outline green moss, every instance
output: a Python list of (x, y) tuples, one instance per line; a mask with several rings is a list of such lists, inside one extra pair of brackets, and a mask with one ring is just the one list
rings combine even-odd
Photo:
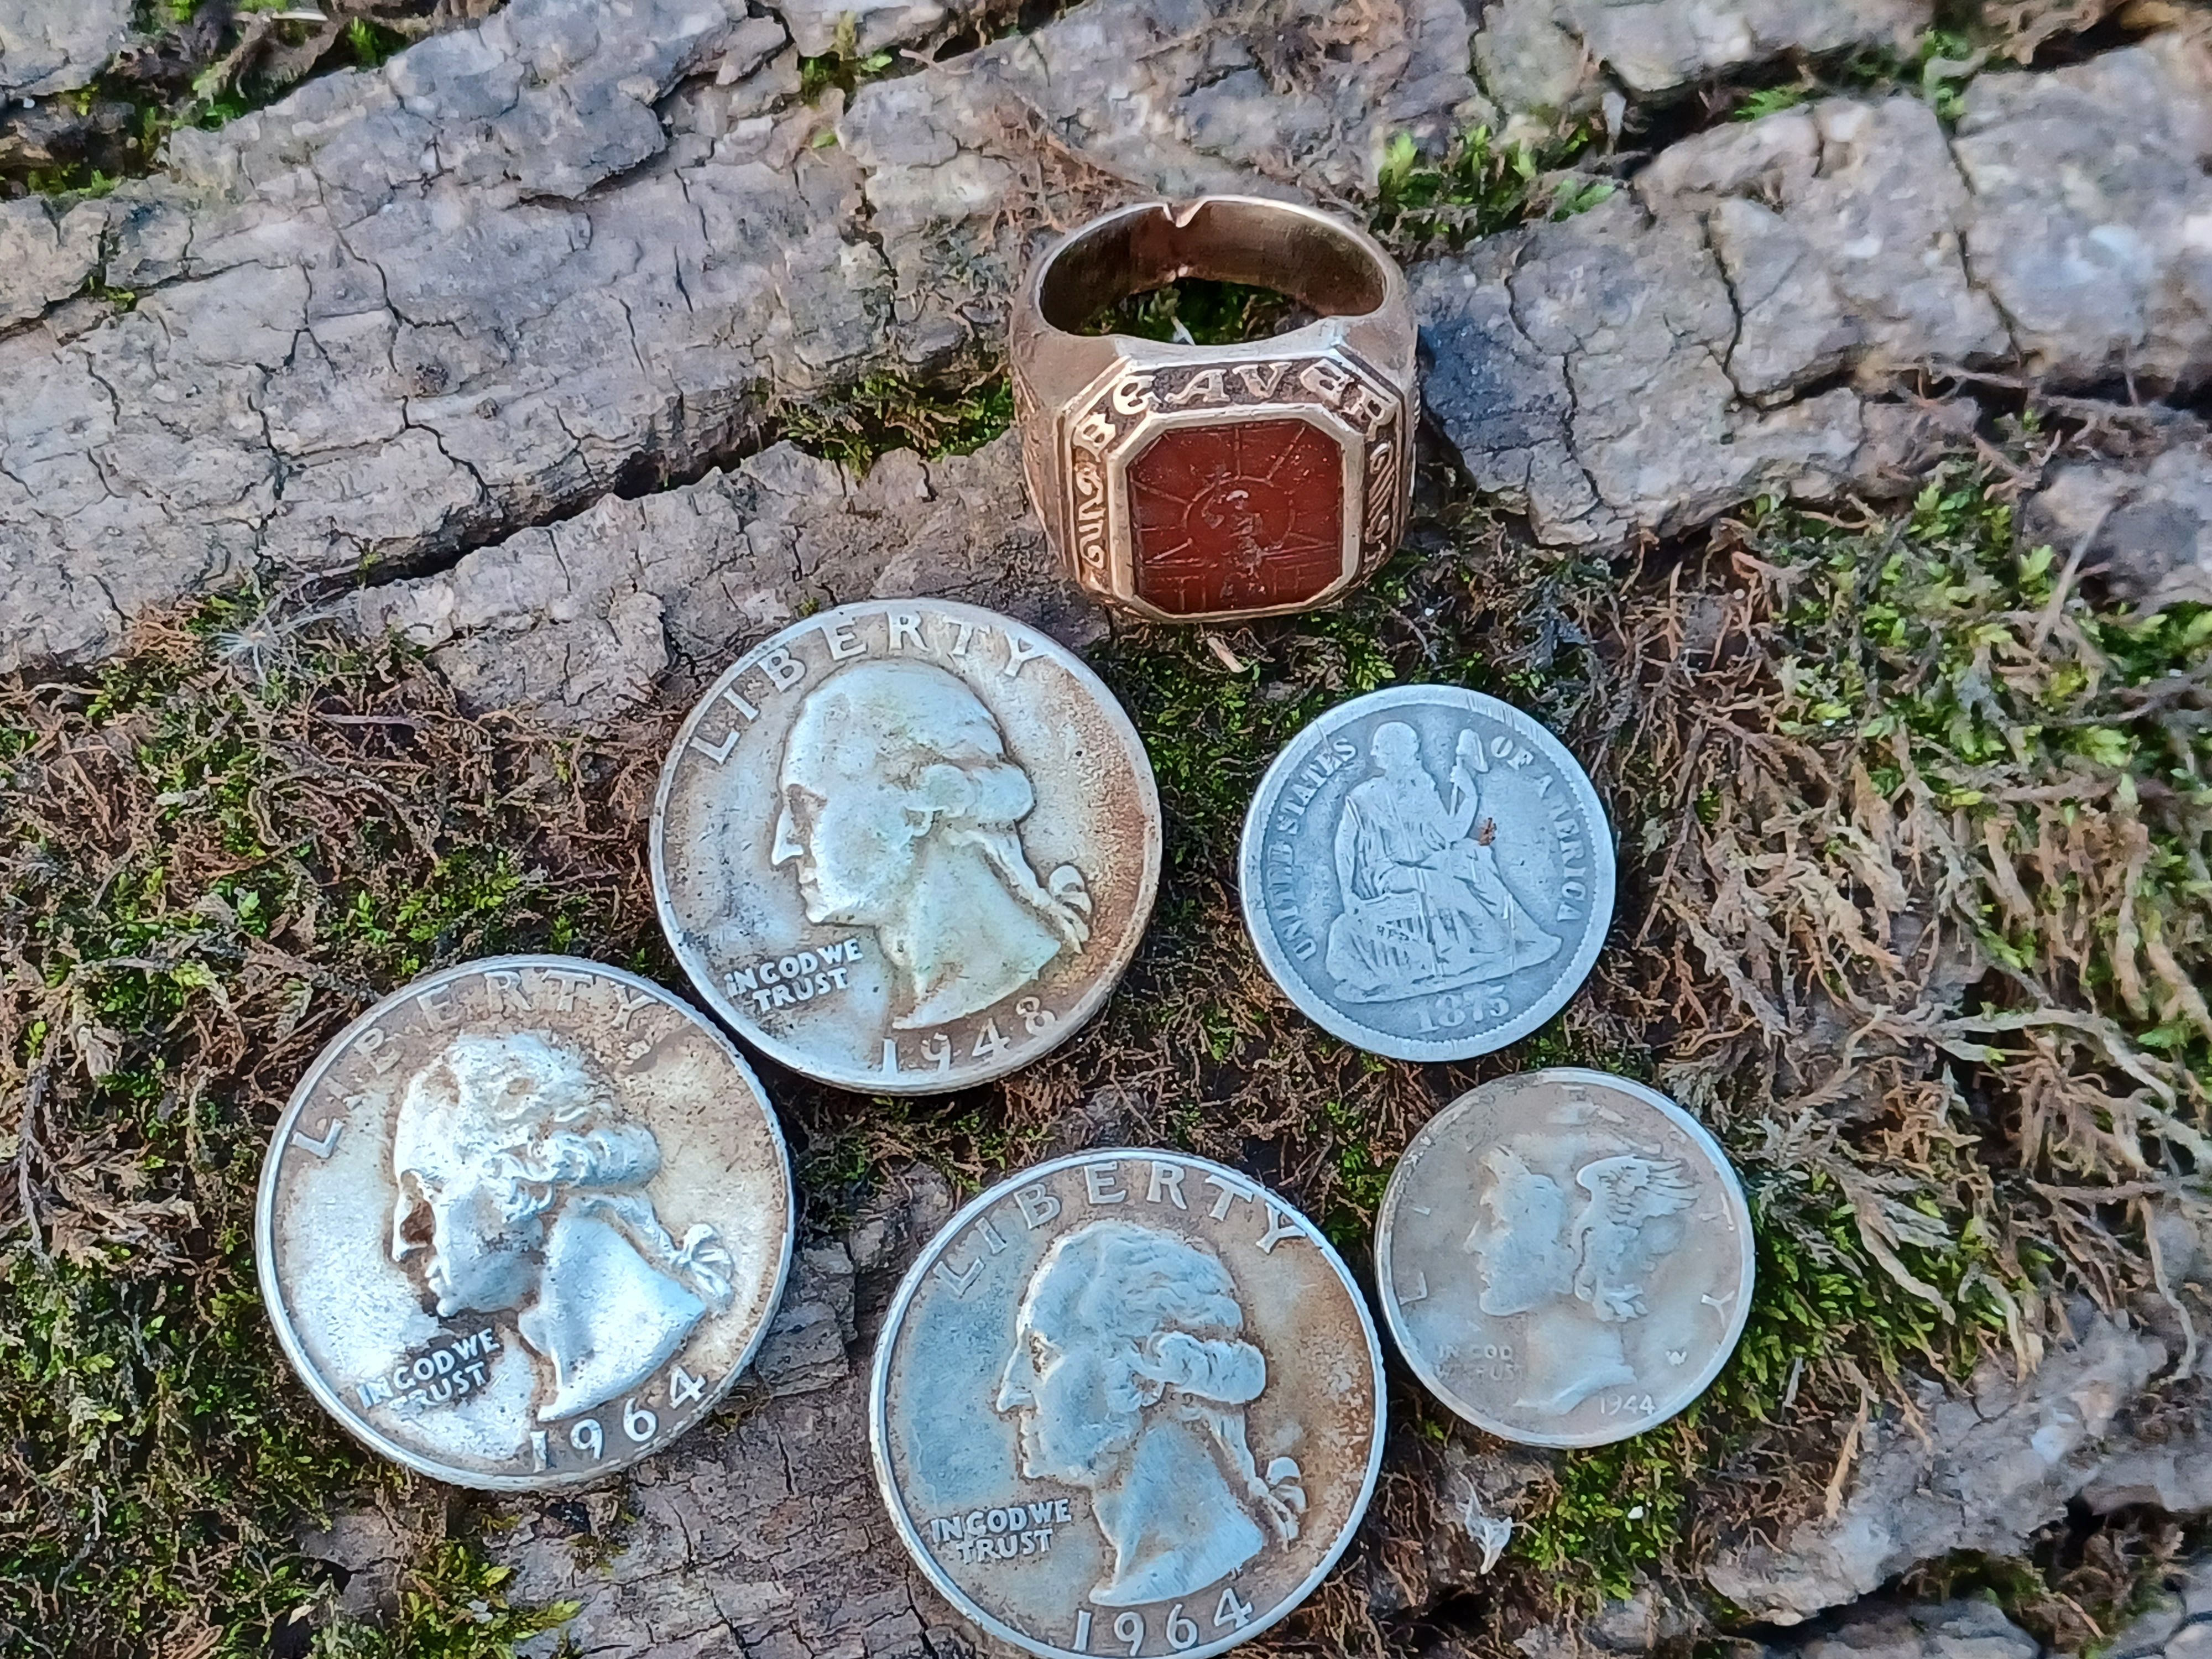
[(1322, 1219), (1322, 1227), (1341, 1249), (1364, 1250), (1395, 1160), (1378, 1153), (1368, 1138), (1372, 1127), (1358, 1109), (1339, 1098), (1322, 1102), (1322, 1114), (1335, 1133), (1336, 1204)]
[(1579, 1067), (1609, 1073), (1650, 1083), (1656, 1075), (1654, 1057), (1646, 1048), (1615, 1041), (1599, 1040), (1590, 1034), (1571, 1027), (1564, 1015), (1554, 1017), (1510, 1049), (1515, 1070), (1535, 1070), (1556, 1067)]
[(1753, 121), (1819, 98), (1835, 96), (1881, 96), (1902, 91), (1916, 94), (1929, 102), (1945, 125), (1954, 125), (1963, 108), (1963, 88), (1984, 61), (1982, 48), (2001, 47), (2003, 43), (1977, 20), (1975, 38), (1952, 28), (1926, 30), (1904, 52), (1883, 45), (1824, 56), (1799, 64), (1795, 81), (1744, 92), (1729, 117), (1735, 121)]
[[(2045, 1181), (2121, 1180), (2204, 1132), (2212, 1030), (2190, 990), (2212, 972), (2212, 744), (2202, 684), (2212, 615), (2190, 605), (2145, 617), (2084, 595), (2049, 549), (2019, 545), (2008, 491), (1990, 474), (1959, 465), (1941, 471), (1901, 514), (1814, 515), (1769, 501), (1723, 535), (1776, 573), (1752, 638), (1765, 699), (1735, 705), (1775, 744), (1754, 768), (1720, 757), (1705, 774), (1650, 780), (1706, 831), (1732, 835), (1730, 859), (1836, 878), (1851, 902), (1871, 902), (1856, 875), (1888, 859), (1913, 878), (1901, 902), (1974, 934), (2003, 970), (1982, 982), (1961, 1014), (1984, 1034), (1947, 1038), (1946, 1068), (1888, 1095), (1873, 1068), (1864, 1115), (1822, 1130), (1773, 1111), (1771, 1076), (1758, 1066), (1718, 1073), (1722, 1127), (1753, 1203), (1757, 1285), (1741, 1341), (1710, 1390), (1675, 1420), (1618, 1446), (1562, 1457), (1556, 1487), (1528, 1512), (1515, 1548), (1573, 1600), (1625, 1593), (1640, 1573), (1682, 1571), (1692, 1543), (1680, 1493), (1724, 1493), (1714, 1474), (1754, 1468), (1798, 1510), (1838, 1455), (1821, 1428), (1850, 1415), (1857, 1378), (1879, 1407), (1914, 1373), (1962, 1378), (1987, 1354), (2033, 1344), (2027, 1310), (2079, 1272), (2142, 1279), (2139, 1252), (2086, 1262), (2066, 1254), (2083, 1239), (2046, 1221)], [(1876, 828), (1793, 851), (1762, 836), (1778, 812), (1808, 825), (1856, 769)], [(2075, 1038), (2081, 1018), (2106, 1021), (2137, 1073), (2172, 1091), (2172, 1105), (2121, 1125), (2106, 1110), (2114, 1050)], [(2064, 1624), (2085, 1595), (2049, 1579), (2045, 1622), (2077, 1645), (2095, 1632)], [(1850, 961), (1832, 933), (1790, 933), (1790, 948), (1828, 952), (1831, 988)], [(2023, 1595), (2044, 1579), (2016, 1565), (1982, 1572), (1980, 1588)], [(1563, 1032), (1540, 1033), (1528, 1057), (1555, 1064)], [(1870, 1000), (1888, 995), (1872, 966), (1859, 964)], [(2045, 1034), (2030, 1044), (2008, 1020)], [(1790, 1468), (1802, 1444), (1814, 1466)]]
[(314, 1595), (312, 1569), (278, 1539), (239, 1521), (239, 1511), (307, 1517), (321, 1513), (329, 1494), (369, 1477), (368, 1460), (319, 1415), (301, 1410), (278, 1371), (243, 1226), (263, 1137), (234, 1113), (210, 1103), (194, 1106), (190, 1152), (179, 1130), (154, 1136), (138, 1166), (164, 1188), (163, 1170), (176, 1169), (211, 1217), (233, 1216), (190, 1273), (165, 1273), (122, 1246), (93, 1245), (73, 1261), (15, 1251), (5, 1279), (9, 1308), (0, 1334), (0, 1426), (21, 1465), (40, 1472), (0, 1547), (0, 1632), (13, 1629), (29, 1652), (107, 1651), (151, 1639), (189, 1616), (231, 1614), (216, 1653), (261, 1654), (289, 1607)]
[(1693, 1493), (1698, 1463), (1694, 1431), (1679, 1422), (1630, 1442), (1563, 1455), (1557, 1469), (1555, 1494), (1540, 1512), (1518, 1528), (1510, 1548), (1552, 1578), (1565, 1601), (1625, 1598), (1632, 1592), (1639, 1577), (1666, 1559), (1680, 1541)]
[[(1796, 1390), (1825, 1361), (1848, 1360), (1872, 1377), (1892, 1378), (1923, 1365), (1963, 1378), (1982, 1351), (1972, 1335), (1945, 1322), (1932, 1304), (1905, 1291), (1866, 1255), (1849, 1205), (1824, 1181), (1749, 1170), (1758, 1253), (1753, 1299), (1738, 1347), (1709, 1389), (1681, 1415), (1652, 1431), (1609, 1446), (1563, 1455), (1555, 1492), (1526, 1521), (1511, 1547), (1555, 1581), (1565, 1601), (1589, 1602), (1629, 1595), (1638, 1576), (1669, 1562), (1682, 1547), (1693, 1501), (1713, 1470), (1725, 1466), (1765, 1425), (1786, 1423)], [(1977, 1265), (1975, 1252), (1935, 1253), (1907, 1246), (1911, 1265), (1954, 1292)], [(2002, 1316), (1990, 1306), (1994, 1332), (2003, 1330)]]
[(800, 58), (800, 99), (811, 106), (828, 89), (837, 88), (848, 100), (861, 85), (895, 68), (899, 61), (893, 52), (880, 52), (862, 56), (858, 50), (856, 18), (849, 12), (839, 15), (835, 25), (831, 51), (823, 55)]
[(1571, 217), (1607, 198), (1617, 188), (1611, 180), (1571, 170), (1602, 136), (1603, 128), (1586, 122), (1567, 131), (1540, 149), (1524, 143), (1501, 146), (1486, 126), (1477, 126), (1455, 138), (1441, 158), (1425, 156), (1409, 134), (1395, 135), (1386, 149), (1369, 221), (1373, 232), (1402, 258), (1411, 258), (1441, 246), (1457, 249), (1469, 241), (1535, 219)]
[(344, 32), (344, 50), (349, 66), (365, 70), (379, 68), (406, 44), (405, 36), (368, 18), (357, 16), (349, 22)]
[(808, 453), (839, 462), (855, 471), (865, 471), (878, 456), (894, 449), (911, 448), (927, 459), (969, 453), (1009, 429), (1013, 417), (1012, 391), (1002, 374), (955, 386), (917, 382), (896, 374), (879, 373), (812, 402), (786, 401), (778, 405), (773, 421), (780, 434)]
[(1814, 96), (1814, 88), (1802, 82), (1757, 89), (1747, 95), (1731, 114), (1731, 119), (1744, 122), (1757, 120), (1800, 105)]
[(1079, 332), (1093, 335), (1117, 333), (1156, 340), (1212, 345), (1264, 338), (1298, 325), (1301, 318), (1292, 300), (1273, 289), (1189, 277), (1164, 287), (1127, 296), (1086, 321)]
[[(210, 1655), (264, 1655), (296, 1616), (328, 1626), (326, 1572), (296, 1551), (296, 1528), (352, 1488), (406, 1480), (367, 1458), (302, 1393), (278, 1356), (258, 1295), (250, 1242), (254, 1191), (271, 1121), (299, 1070), (365, 995), (450, 960), (506, 949), (557, 948), (586, 935), (615, 957), (640, 951), (651, 921), (608, 906), (616, 883), (578, 854), (592, 831), (574, 815), (602, 785), (593, 757), (566, 741), (496, 749), (409, 657), (309, 635), (272, 635), (250, 599), (204, 607), (190, 625), (79, 685), (0, 686), (0, 1096), (10, 1101), (0, 1157), (11, 1161), (0, 1278), (0, 1649), (106, 1659), (203, 1628)], [(352, 1653), (494, 1655), (533, 1617), (504, 1609), (489, 1572), (451, 1556), (425, 1565), (398, 1635), (354, 1635)], [(497, 1616), (448, 1616), (479, 1600)]]
[(399, 1618), (389, 1630), (343, 1622), (319, 1632), (311, 1659), (509, 1659), (516, 1643), (558, 1626), (578, 1612), (580, 1603), (564, 1602), (538, 1608), (515, 1607), (507, 1597), (513, 1570), (491, 1565), (464, 1541), (449, 1541), (437, 1547), (428, 1561), (407, 1576), (402, 1586)]
[(1986, 954), (2049, 995), (2078, 996), (2173, 1066), (2199, 1125), (2212, 1079), (2212, 1022), (2197, 990), (2212, 970), (2212, 729), (2190, 712), (2212, 639), (2212, 608), (2183, 604), (2147, 617), (2090, 605), (2049, 546), (2017, 547), (2011, 507), (1981, 476), (1952, 467), (1927, 484), (1899, 526), (1849, 531), (1766, 502), (1753, 518), (1750, 533), (1787, 571), (1782, 732), (1842, 744), (1866, 756), (1877, 788), (1903, 790), (1910, 770), (1940, 810), (1963, 815), (1966, 844), (1984, 849), (1961, 921), (1974, 930)]

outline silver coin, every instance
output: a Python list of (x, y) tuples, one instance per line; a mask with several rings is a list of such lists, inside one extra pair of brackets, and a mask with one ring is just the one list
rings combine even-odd
[(766, 1096), (727, 1036), (659, 987), (605, 965), (561, 957), (510, 957), (431, 974), (385, 999), (333, 1040), (301, 1080), (277, 1125), (260, 1182), (255, 1236), (261, 1290), (283, 1351), (311, 1391), (343, 1426), (380, 1455), (441, 1480), (484, 1489), (537, 1490), (587, 1482), (643, 1458), (701, 1420), (751, 1357), (778, 1301), (790, 1261), (795, 1213), (785, 1145)]
[(1141, 742), (1111, 694), (1075, 656), (1034, 629), (972, 605), (901, 599), (842, 605), (782, 630), (725, 672), (686, 720), (665, 765), (652, 820), (651, 860), (659, 910), (675, 952), (702, 996), (742, 1037), (792, 1071), (866, 1093), (921, 1094), (961, 1088), (1015, 1071), (1066, 1039), (1101, 1008), (1133, 954), (1153, 902), (1162, 852), (1158, 796)]
[(1011, 1176), (969, 1204), (923, 1251), (892, 1301), (874, 1358), (869, 1418), (877, 1477), (899, 1533), (924, 1571), (957, 1609), (993, 1635), (1040, 1656), (1216, 1654), (1269, 1627), (1313, 1591), (1344, 1550), (1371, 1496), (1383, 1445), (1383, 1382), (1374, 1323), (1343, 1262), (1312, 1224), (1250, 1179), (1212, 1162), (1161, 1151), (1108, 1150), (1062, 1158)]
[(1609, 927), (1615, 889), (1611, 831), (1589, 780), (1562, 744), (1531, 717), (1496, 699), (1457, 687), (1420, 685), (1377, 690), (1332, 708), (1300, 732), (1267, 771), (1247, 814), (1240, 852), (1240, 890), (1247, 925), (1264, 966), (1297, 1006), (1327, 1030), (1363, 1049), (1409, 1060), (1459, 1060), (1492, 1051), (1528, 1035), (1564, 1006), (1589, 974)]
[(1415, 1375), (1449, 1409), (1489, 1432), (1522, 1443), (1556, 1447), (1597, 1446), (1637, 1435), (1680, 1412), (1710, 1385), (1735, 1347), (1748, 1312), (1756, 1259), (1751, 1218), (1736, 1176), (1717, 1141), (1679, 1105), (1642, 1085), (1595, 1071), (1559, 1068), (1496, 1079), (1460, 1097), (1417, 1133), (1390, 1179), (1377, 1218), (1376, 1271), (1385, 1321)]

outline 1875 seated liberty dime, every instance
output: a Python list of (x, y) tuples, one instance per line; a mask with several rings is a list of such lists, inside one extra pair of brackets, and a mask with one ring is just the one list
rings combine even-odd
[(1138, 735), (1109, 691), (1072, 653), (1013, 619), (961, 604), (908, 599), (842, 605), (791, 626), (738, 659), (690, 714), (665, 764), (653, 820), (651, 853), (657, 900), (672, 947), (702, 995), (743, 1037), (793, 1071), (867, 1093), (928, 1093), (956, 1089), (1010, 1073), (1054, 1047), (1099, 1010), (1133, 956), (1152, 903), (1161, 855), (1161, 820), (1153, 777)]
[(1241, 848), (1240, 887), (1246, 921), (1263, 963), (1291, 1000), (1316, 1023), (1354, 1046), (1407, 1060), (1451, 1060), (1487, 1053), (1523, 1037), (1565, 1006), (1590, 971), (1610, 923), (1615, 884), (1611, 833), (1594, 789), (1571, 753), (1534, 720), (1497, 699), (1453, 686), (1420, 685), (1377, 690), (1330, 709), (1298, 733), (1265, 774), (1247, 815)]
[(523, 1490), (574, 1485), (625, 1466), (663, 1446), (713, 1408), (750, 1356), (775, 1310), (789, 1261), (795, 1212), (784, 1143), (766, 1097), (732, 1043), (702, 1017), (647, 981), (597, 963), (556, 956), (490, 959), (433, 974), (386, 998), (332, 1042), (301, 1082), (277, 1125), (261, 1179), (255, 1237), (261, 1288), (283, 1349), (309, 1389), (343, 1426), (381, 1455), (459, 1486)]
[(1492, 1433), (1528, 1444), (1583, 1448), (1629, 1437), (1678, 1413), (1710, 1385), (1735, 1346), (1747, 1314), (1755, 1262), (1751, 1217), (1734, 1172), (1714, 1139), (1675, 1103), (1642, 1085), (1601, 1073), (1561, 1068), (1496, 1079), (1458, 1098), (1418, 1133), (1393, 1175), (1378, 1215), (1376, 1266), (1386, 1321), (1415, 1374), (1450, 1409)]
[(1267, 1627), (1304, 1600), (1337, 1560), (1366, 1508), (1379, 1465), (1384, 1431), (1382, 1357), (1364, 1303), (1339, 1257), (1312, 1224), (1249, 1179), (1206, 1160), (1163, 1152), (1110, 1150), (1066, 1157), (1014, 1176), (971, 1202), (926, 1249), (896, 1294), (878, 1345), (871, 1389), (871, 1434), (878, 1479), (901, 1535), (925, 1571), (955, 1607), (994, 1635), (1041, 1656), (1214, 1654)]

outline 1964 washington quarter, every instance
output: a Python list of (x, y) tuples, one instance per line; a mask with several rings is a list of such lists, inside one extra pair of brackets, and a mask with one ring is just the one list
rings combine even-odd
[(1601, 1445), (1644, 1431), (1681, 1410), (1711, 1384), (1735, 1348), (1747, 1315), (1756, 1258), (1750, 1212), (1733, 1170), (1714, 1139), (1677, 1104), (1639, 1083), (1596, 1072), (1560, 1068), (1495, 1079), (1453, 1101), (1416, 1135), (1392, 1176), (1377, 1218), (1376, 1270), (1385, 1319), (1414, 1373), (1449, 1408), (1489, 1432), (1526, 1443), (1563, 1448)]
[(970, 1203), (924, 1250), (896, 1294), (877, 1346), (869, 1408), (876, 1474), (899, 1534), (927, 1576), (959, 1611), (994, 1636), (1046, 1657), (1215, 1654), (1270, 1626), (1312, 1592), (1342, 1553), (1370, 1501), (1383, 1443), (1383, 1379), (1375, 1327), (1344, 1264), (1311, 1223), (1251, 1180), (1215, 1163), (1164, 1152), (1113, 1150), (1065, 1157), (1013, 1176)]
[(556, 956), (485, 959), (426, 976), (377, 1004), (331, 1042), (301, 1081), (277, 1125), (260, 1182), (255, 1238), (261, 1289), (283, 1349), (311, 1391), (345, 1428), (380, 1454), (444, 1481), (487, 1489), (534, 1490), (586, 1482), (651, 1454), (699, 1420), (722, 1396), (755, 1350), (777, 1302), (789, 1262), (795, 1210), (783, 1139), (764, 1095), (731, 1042), (701, 1016), (647, 981), (597, 963)]
[(665, 764), (651, 826), (655, 895), (672, 945), (700, 992), (742, 1037), (789, 1069), (865, 1093), (915, 1094), (953, 1090), (1000, 1076), (1036, 1059), (1099, 1010), (1133, 956), (1151, 908), (1161, 859), (1161, 820), (1153, 777), (1137, 733), (1107, 689), (1071, 652), (1015, 620), (962, 604), (905, 599), (847, 605), (787, 628), (731, 665), (690, 715)]
[(1296, 735), (1263, 777), (1247, 816), (1240, 853), (1240, 891), (1248, 927), (1264, 966), (1302, 1011), (1346, 1042), (1402, 1060), (1455, 1060), (1491, 1052), (1527, 1036), (1565, 1005), (1592, 969), (1610, 922), (1615, 888), (1611, 831), (1591, 783), (1566, 749), (1530, 716), (1490, 696), (1454, 686), (1418, 685), (1378, 690), (1331, 708)]

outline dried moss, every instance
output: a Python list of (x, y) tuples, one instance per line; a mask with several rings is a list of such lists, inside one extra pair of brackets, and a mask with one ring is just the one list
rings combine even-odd
[[(407, 1483), (358, 1452), (284, 1371), (262, 1315), (249, 1249), (252, 1195), (270, 1121), (312, 1054), (372, 996), (432, 963), (507, 948), (560, 948), (586, 931), (603, 952), (636, 957), (650, 938), (650, 913), (633, 903), (635, 849), (595, 827), (586, 790), (620, 796), (635, 757), (495, 732), (458, 715), (442, 684), (405, 656), (269, 631), (248, 605), (215, 605), (89, 682), (0, 689), (0, 1071), (8, 1175), (0, 1193), (0, 1644), (26, 1653), (125, 1654), (167, 1643), (199, 1653), (261, 1654), (302, 1608), (325, 1624), (331, 1587), (295, 1545), (295, 1528), (362, 1482)], [(450, 1583), (459, 1558), (423, 1565), (426, 1585)], [(407, 1641), (392, 1652), (489, 1652)]]
[[(1432, 476), (1407, 550), (1342, 610), (1231, 629), (1124, 629), (1096, 654), (1152, 750), (1167, 817), (1167, 872), (1152, 931), (1102, 1019), (1045, 1061), (996, 1085), (928, 1103), (874, 1102), (775, 1078), (814, 1228), (828, 1227), (917, 1155), (972, 1187), (1049, 1150), (1102, 1140), (1159, 1141), (1238, 1164), (1281, 1188), (1359, 1257), (1388, 1169), (1418, 1125), (1474, 1081), (1536, 1064), (1589, 1063), (1654, 1078), (1721, 1133), (1753, 1189), (1761, 1274), (1744, 1342), (1709, 1396), (1673, 1424), (1620, 1447), (1562, 1456), (1514, 1509), (1521, 1531), (1487, 1597), (1450, 1615), (1480, 1645), (1651, 1576), (1683, 1580), (1729, 1529), (1815, 1506), (1853, 1415), (1925, 1369), (1956, 1371), (1988, 1352), (2033, 1355), (2053, 1297), (2082, 1288), (2118, 1298), (2145, 1282), (2127, 1194), (2187, 1174), (2203, 1124), (2208, 1038), (2181, 988), (2206, 969), (2205, 619), (2185, 611), (2148, 623), (2082, 593), (2057, 560), (2014, 546), (2009, 475), (1954, 469), (1907, 510), (1760, 508), (1666, 563), (1615, 565), (1537, 552)], [(205, 1622), (220, 1652), (258, 1652), (300, 1607), (328, 1647), (419, 1638), (345, 1630), (290, 1528), (357, 1481), (393, 1480), (351, 1452), (270, 1357), (241, 1243), (262, 1137), (291, 1080), (347, 1013), (416, 970), (495, 948), (568, 947), (670, 973), (644, 897), (639, 817), (665, 723), (641, 719), (622, 740), (586, 744), (461, 717), (421, 664), (283, 629), (244, 603), (213, 609), (87, 682), (1, 694), (0, 1079), (37, 1233), (0, 1181), (10, 1310), (0, 1318), (0, 1617), (49, 1650), (120, 1654)], [(1306, 719), (1357, 690), (1427, 678), (1476, 685), (1533, 710), (1586, 760), (1621, 836), (1621, 912), (1598, 974), (1558, 1020), (1515, 1048), (1464, 1066), (1411, 1067), (1352, 1051), (1294, 1017), (1250, 956), (1233, 890), (1236, 841), (1257, 774)], [(1419, 1460), (1470, 1432), (1414, 1403), (1373, 1524), (1374, 1560), (1339, 1580), (1270, 1642), (1394, 1650), (1421, 1632), (1372, 1610), (1364, 1587), (1412, 1575), (1435, 1518)], [(882, 391), (880, 428), (927, 447), (974, 431), (975, 411), (916, 416), (910, 389)], [(468, 1562), (425, 1558), (416, 1570), (473, 1601)]]
[[(1666, 1085), (1721, 1132), (1752, 1190), (1760, 1237), (1759, 1286), (1742, 1346), (1711, 1393), (1674, 1425), (1620, 1448), (1562, 1459), (1556, 1490), (1524, 1516), (1523, 1547), (1570, 1596), (1621, 1593), (1638, 1572), (1684, 1573), (1730, 1528), (1805, 1512), (1860, 1401), (1878, 1407), (1912, 1370), (1961, 1374), (1987, 1355), (2034, 1364), (2069, 1292), (2118, 1301), (2154, 1280), (2138, 1230), (2146, 1194), (2193, 1177), (2205, 1124), (2209, 1024), (2198, 1011), (2212, 924), (2209, 616), (2190, 606), (2142, 618), (2086, 594), (2047, 549), (2017, 544), (2011, 500), (2030, 476), (1957, 464), (1940, 472), (1903, 513), (1815, 513), (1764, 502), (1665, 577), (1623, 665), (1638, 688), (1613, 811), (1643, 859), (1643, 905), (1602, 973), (1632, 995)], [(1694, 1515), (1643, 1501), (1673, 1483), (1709, 1497)]]

